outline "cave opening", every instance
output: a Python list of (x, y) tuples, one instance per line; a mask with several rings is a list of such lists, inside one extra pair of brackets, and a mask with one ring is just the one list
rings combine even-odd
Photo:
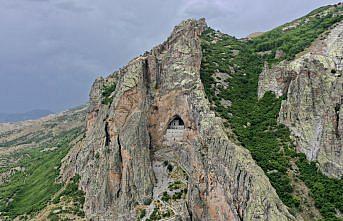
[(185, 127), (184, 122), (181, 117), (180, 117), (176, 115), (177, 116), (174, 116), (172, 120), (170, 122), (168, 126), (168, 129), (184, 129)]
[(172, 118), (171, 118), (168, 124), (165, 135), (164, 136), (164, 143), (168, 145), (172, 145), (176, 142), (180, 142), (184, 140), (185, 126), (185, 124), (181, 117), (177, 115), (176, 115)]

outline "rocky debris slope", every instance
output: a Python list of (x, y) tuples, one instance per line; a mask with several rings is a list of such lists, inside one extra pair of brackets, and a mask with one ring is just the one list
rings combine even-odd
[[(81, 144), (72, 149), (63, 162), (61, 173), (63, 180), (68, 180), (76, 174), (81, 176), (80, 187), (86, 194), (84, 209), (89, 220), (111, 220), (160, 219), (170, 217), (185, 220), (295, 220), (280, 200), (261, 168), (257, 166), (247, 150), (231, 141), (224, 130), (221, 120), (210, 110), (200, 78), (201, 53), (200, 36), (206, 27), (205, 20), (185, 20), (174, 29), (170, 37), (163, 43), (142, 56), (133, 59), (128, 65), (106, 78), (98, 78), (94, 83), (90, 93), (90, 106), (88, 110), (86, 137)], [(173, 178), (161, 165), (162, 161), (170, 162), (173, 168), (181, 168), (185, 175)], [(181, 119), (183, 124), (177, 133), (179, 138), (174, 141), (168, 133), (173, 133), (169, 126), (176, 118)], [(183, 184), (171, 192), (168, 186), (179, 180)], [(177, 214), (175, 208), (179, 208)]]
[(343, 22), (340, 22), (314, 42), (308, 50), (300, 55), (294, 60), (290, 62), (285, 61), (271, 68), (266, 64), (264, 69), (260, 76), (258, 94), (261, 98), (266, 91), (272, 91), (279, 97), (285, 95), (286, 99), (282, 104), (279, 116), (279, 121), (289, 127), (295, 139), (298, 150), (306, 154), (308, 159), (318, 161), (321, 169), (325, 174), (338, 178), (342, 177), (343, 173), (343, 153), (342, 149), (343, 145), (342, 139), (343, 131), (343, 125), (342, 121), (343, 113), (342, 107), (343, 97), (343, 82), (342, 78), (343, 68)]

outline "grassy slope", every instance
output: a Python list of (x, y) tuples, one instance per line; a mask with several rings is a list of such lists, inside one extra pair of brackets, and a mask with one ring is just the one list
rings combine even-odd
[[(209, 100), (214, 103), (217, 114), (227, 119), (243, 146), (250, 150), (253, 157), (266, 173), (281, 199), (295, 214), (299, 209), (299, 196), (295, 195), (292, 187), (290, 178), (288, 174), (291, 170), (291, 161), (296, 161), (300, 171), (299, 178), (304, 181), (309, 188), (316, 204), (325, 220), (338, 220), (334, 214), (335, 210), (343, 211), (343, 198), (343, 181), (330, 179), (320, 173), (313, 163), (309, 163), (302, 154), (297, 154), (292, 146), (288, 129), (276, 122), (282, 98), (278, 99), (271, 93), (267, 93), (259, 102), (257, 98), (257, 92), (258, 76), (261, 72), (263, 63), (267, 61), (272, 64), (281, 61), (274, 58), (277, 49), (282, 49), (285, 53), (285, 59), (290, 59), (310, 45), (312, 41), (325, 31), (333, 24), (342, 19), (342, 16), (333, 17), (331, 12), (343, 9), (330, 7), (330, 13), (323, 16), (316, 15), (329, 7), (323, 7), (298, 20), (301, 25), (286, 32), (282, 31), (288, 24), (275, 29), (248, 42), (240, 41), (229, 36), (221, 34), (210, 29), (204, 32), (202, 39), (203, 58), (201, 72), (201, 77)], [(219, 88), (220, 92), (219, 96), (215, 96), (215, 80), (213, 73), (217, 71), (230, 73), (229, 66), (234, 67), (236, 73), (231, 73), (229, 89)], [(219, 103), (221, 99), (231, 100), (232, 105), (228, 110)], [(270, 54), (260, 56), (255, 52), (270, 51)], [(232, 49), (241, 51), (237, 56), (233, 56)], [(305, 23), (306, 18), (310, 19)]]
[[(265, 33), (249, 42), (252, 49), (257, 52), (265, 51), (269, 51), (273, 52), (264, 56), (264, 60), (268, 60), (269, 62), (276, 63), (282, 59), (275, 59), (275, 54), (276, 50), (282, 50), (285, 54), (285, 59), (290, 60), (294, 58), (296, 54), (303, 51), (305, 48), (309, 47), (312, 42), (322, 33), (328, 30), (331, 25), (341, 20), (342, 20), (342, 16), (332, 16), (332, 14), (342, 10), (342, 6), (338, 7), (330, 7), (326, 6), (318, 9), (303, 17), (298, 19), (297, 20), (274, 29), (270, 31)], [(285, 28), (293, 24), (299, 25), (287, 31), (283, 31), (284, 27)], [(325, 11), (329, 12), (326, 14), (320, 14)]]
[[(51, 198), (62, 186), (55, 183), (55, 179), (58, 177), (60, 164), (62, 159), (67, 153), (70, 147), (70, 142), (78, 136), (83, 131), (79, 129), (74, 129), (69, 131), (57, 138), (56, 138), (54, 142), (43, 147), (36, 148), (25, 150), (20, 153), (22, 157), (17, 166), (25, 167), (25, 172), (18, 172), (12, 176), (9, 182), (0, 186), (0, 210), (3, 215), (13, 218), (19, 215), (34, 213), (44, 208)], [(41, 152), (41, 150), (48, 147), (57, 147), (57, 149), (52, 151)], [(14, 200), (12, 202), (8, 203), (9, 198)]]

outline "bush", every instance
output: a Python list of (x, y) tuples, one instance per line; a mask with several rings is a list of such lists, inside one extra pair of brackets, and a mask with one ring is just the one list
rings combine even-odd
[(172, 199), (174, 200), (181, 199), (183, 194), (182, 192), (177, 192), (173, 194)]
[(108, 85), (105, 85), (102, 91), (102, 97), (103, 95), (102, 104), (109, 105), (112, 103), (113, 99), (113, 97), (111, 97), (112, 93), (115, 91), (116, 87), (116, 83), (112, 83)]
[(170, 198), (169, 194), (167, 192), (163, 192), (163, 195), (161, 199), (162, 199), (162, 201), (168, 202)]
[[(246, 43), (222, 34), (218, 40), (218, 33), (211, 29), (207, 29), (202, 36), (202, 49), (203, 55), (200, 75), (209, 101), (216, 106), (215, 110), (218, 115), (229, 120), (227, 126), (231, 127), (242, 145), (250, 151), (255, 161), (265, 172), (280, 198), (286, 205), (297, 211), (300, 205), (300, 197), (295, 195), (288, 173), (291, 169), (290, 160), (295, 161), (300, 171), (300, 179), (304, 181), (310, 190), (316, 205), (325, 219), (336, 220), (335, 210), (343, 211), (343, 182), (331, 179), (319, 172), (314, 163), (309, 163), (303, 155), (297, 154), (290, 138), (290, 132), (286, 127), (277, 123), (277, 119), (283, 97), (277, 99), (272, 92), (266, 93), (262, 99), (258, 100), (257, 95), (259, 74), (261, 73), (264, 62), (276, 63), (280, 60), (275, 59), (275, 51), (280, 49), (284, 51), (288, 60), (293, 59), (295, 55), (303, 50), (330, 26), (343, 18), (342, 16), (334, 16), (329, 13), (324, 17), (311, 18), (310, 22), (303, 24), (289, 31), (282, 31), (282, 27), (277, 28), (258, 37)], [(225, 89), (217, 87), (220, 91), (219, 95), (215, 96), (215, 84), (214, 73), (218, 71), (229, 73), (230, 66), (234, 68), (236, 72), (229, 80), (229, 88)], [(233, 46), (239, 49), (239, 54), (232, 58), (227, 50)], [(221, 99), (229, 100), (233, 103), (229, 109), (220, 105)], [(273, 54), (261, 56), (254, 52), (271, 50)], [(213, 40), (216, 35), (216, 41)]]
[(138, 217), (139, 219), (143, 219), (145, 217), (146, 213), (146, 209), (143, 209), (139, 211)]

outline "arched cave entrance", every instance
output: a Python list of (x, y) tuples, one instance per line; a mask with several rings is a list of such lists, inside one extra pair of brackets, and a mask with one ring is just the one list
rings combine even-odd
[(184, 121), (180, 118), (182, 117), (177, 116), (174, 116), (173, 120), (171, 120), (168, 126), (168, 129), (183, 129), (185, 128)]
[(168, 145), (172, 145), (174, 142), (178, 142), (183, 140), (184, 138), (185, 126), (184, 122), (180, 116), (176, 115), (169, 121), (169, 123), (166, 132), (164, 136), (164, 143)]

